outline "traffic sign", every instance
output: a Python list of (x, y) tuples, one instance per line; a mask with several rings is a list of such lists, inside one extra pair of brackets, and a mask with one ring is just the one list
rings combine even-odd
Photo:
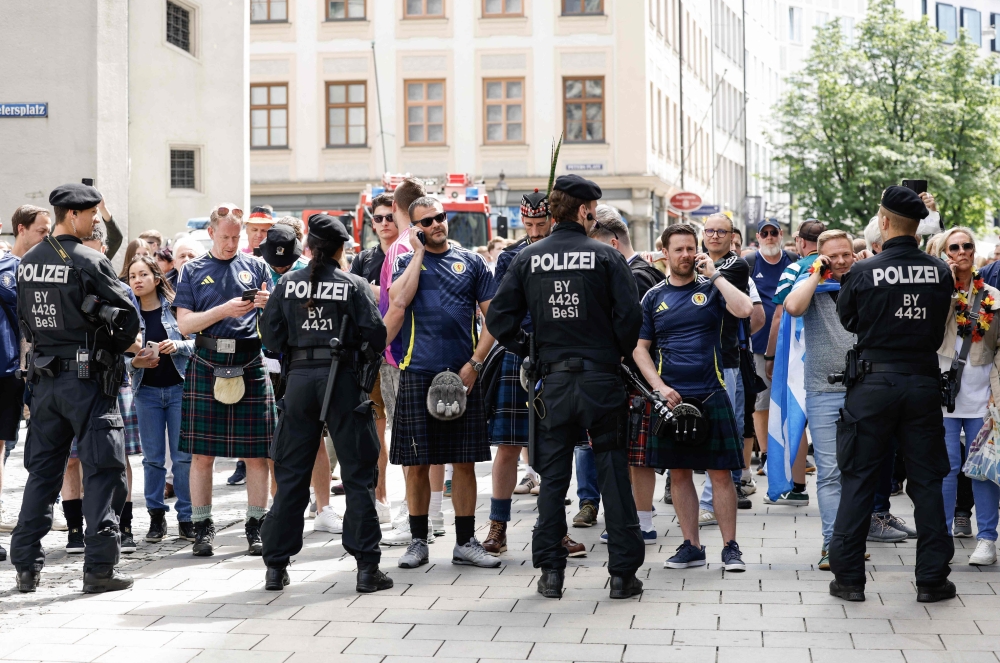
[(698, 209), (702, 204), (702, 199), (698, 194), (691, 192), (684, 192), (682, 191), (672, 196), (669, 200), (669, 204), (674, 208), (683, 212), (689, 212)]
[(691, 216), (699, 217), (702, 216), (708, 216), (720, 213), (720, 205), (703, 205), (695, 210), (691, 212)]

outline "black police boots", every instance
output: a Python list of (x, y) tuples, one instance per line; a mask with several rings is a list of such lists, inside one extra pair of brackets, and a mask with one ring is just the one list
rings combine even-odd
[(106, 572), (84, 572), (83, 587), (84, 593), (101, 593), (109, 591), (119, 591), (133, 587), (133, 579), (129, 576), (119, 572), (116, 568)]
[(950, 580), (945, 580), (942, 584), (932, 587), (924, 587), (918, 586), (917, 601), (926, 603), (937, 602), (943, 600), (951, 599), (956, 597), (956, 586)]
[(829, 591), (832, 596), (848, 601), (855, 602), (865, 602), (864, 585), (850, 585), (842, 584), (835, 579), (831, 581)]
[(268, 566), (265, 578), (265, 589), (271, 591), (282, 591), (284, 587), (290, 584), (290, 580), (285, 566)]
[(378, 591), (392, 588), (394, 584), (392, 579), (379, 569), (379, 565), (375, 563), (359, 563), (358, 567), (356, 589), (357, 593), (372, 593)]
[(212, 519), (207, 519), (195, 523), (195, 541), (192, 550), (194, 556), (213, 556), (213, 545), (216, 532)]
[(626, 576), (612, 576), (610, 584), (610, 598), (615, 599), (624, 599), (641, 594), (643, 590), (643, 583), (633, 574)]
[(34, 592), (38, 586), (40, 581), (40, 572), (29, 570), (18, 571), (16, 577), (17, 588), (22, 593)]
[(537, 583), (537, 592), (547, 598), (561, 598), (562, 594), (564, 578), (564, 569), (546, 569), (542, 568), (542, 573)]

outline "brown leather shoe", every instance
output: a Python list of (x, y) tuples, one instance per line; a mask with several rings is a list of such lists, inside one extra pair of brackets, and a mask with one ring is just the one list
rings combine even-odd
[(498, 556), (502, 553), (507, 551), (507, 538), (506, 536), (507, 522), (490, 520), (490, 529), (488, 534), (482, 545), (486, 552), (493, 556)]
[(170, 499), (175, 497), (174, 485), (170, 482), (165, 483), (164, 495), (164, 499)]
[(562, 541), (562, 545), (566, 548), (569, 557), (585, 557), (587, 554), (587, 549), (585, 545), (574, 541), (567, 534)]

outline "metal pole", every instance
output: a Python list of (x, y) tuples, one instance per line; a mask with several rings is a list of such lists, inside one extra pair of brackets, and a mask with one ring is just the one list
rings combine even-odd
[(371, 43), (373, 54), (373, 63), (379, 120), (380, 132), (379, 136), (382, 148), (383, 160), (384, 167), (383, 172), (389, 172), (386, 154), (386, 150), (384, 138), (384, 133), (378, 74), (377, 67), (377, 59), (375, 49), (375, 42), (374, 39)]
[(680, 168), (680, 179), (681, 189), (685, 190), (685, 136), (684, 127), (686, 115), (684, 109), (684, 89), (683, 82), (684, 78), (683, 39), (683, 25), (684, 21), (683, 0), (678, 0), (678, 42), (680, 111), (679, 126)]
[(744, 203), (744, 225), (748, 232), (750, 228), (746, 211), (746, 203), (749, 192), (749, 179), (750, 157), (749, 144), (747, 132), (747, 116), (746, 112), (747, 102), (747, 73), (746, 69), (747, 65), (746, 50), (746, 23), (747, 19), (746, 8), (746, 0), (742, 1), (742, 27), (741, 44), (743, 72), (743, 131), (744, 153), (744, 193), (743, 197)]

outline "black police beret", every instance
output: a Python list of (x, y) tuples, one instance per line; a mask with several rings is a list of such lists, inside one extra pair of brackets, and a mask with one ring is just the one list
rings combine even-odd
[(268, 230), (266, 239), (260, 244), (261, 255), (268, 264), (274, 267), (287, 267), (293, 264), (301, 255), (303, 250), (301, 242), (297, 239), (294, 229), (287, 225), (278, 224), (273, 226)]
[(881, 206), (889, 211), (906, 218), (918, 221), (922, 220), (929, 215), (929, 211), (921, 198), (911, 189), (901, 186), (894, 185), (887, 188), (882, 193)]
[(309, 217), (308, 224), (308, 233), (320, 239), (332, 242), (336, 242), (345, 243), (351, 240), (351, 235), (341, 221), (327, 214), (319, 213)]
[(559, 176), (556, 180), (553, 189), (567, 194), (580, 200), (589, 201), (599, 200), (602, 196), (602, 192), (599, 186), (595, 183), (591, 181), (574, 174)]
[(49, 200), (50, 205), (71, 210), (86, 210), (97, 206), (102, 201), (102, 196), (95, 187), (79, 183), (71, 183), (57, 187), (50, 193)]

